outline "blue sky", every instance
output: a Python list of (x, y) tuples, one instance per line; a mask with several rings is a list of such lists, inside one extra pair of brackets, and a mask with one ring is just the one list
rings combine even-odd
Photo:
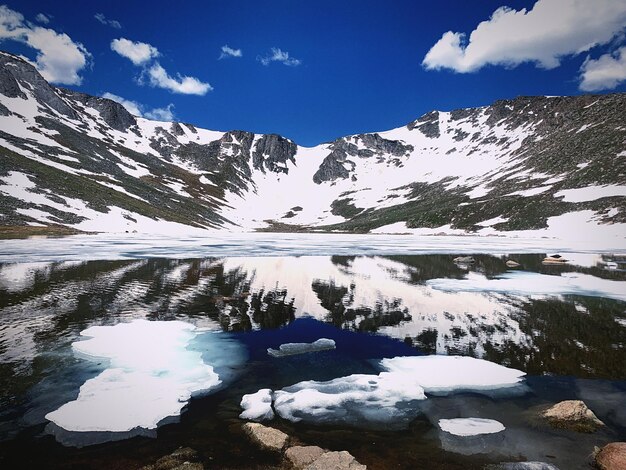
[[(145, 116), (167, 116), (213, 130), (243, 129), (259, 133), (278, 133), (309, 147), (348, 134), (385, 130), (406, 124), (429, 110), (477, 106), (520, 95), (572, 95), (588, 91), (599, 92), (626, 91), (626, 0), (588, 0), (492, 1), (443, 0), (437, 1), (297, 1), (159, 2), (82, 2), (58, 0), (54, 2), (8, 1), (0, 12), (0, 48), (30, 58), (54, 82), (91, 94), (119, 97), (133, 102)], [(219, 58), (225, 45), (241, 55)], [(37, 39), (49, 33), (51, 40)]]

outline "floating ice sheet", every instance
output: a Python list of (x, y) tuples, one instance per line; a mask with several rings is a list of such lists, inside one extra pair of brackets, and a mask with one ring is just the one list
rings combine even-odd
[(319, 423), (340, 423), (354, 425), (362, 424), (371, 427), (404, 428), (420, 411), (412, 402), (426, 398), (422, 388), (408, 375), (382, 372), (378, 375), (358, 374), (338, 378), (325, 382), (305, 381), (275, 392), (274, 409), (279, 416), (294, 422), (303, 421)]
[(311, 343), (289, 343), (281, 344), (278, 349), (267, 348), (267, 352), (270, 356), (277, 357), (281, 357), (301, 354), (319, 351), (335, 349), (336, 345), (334, 340), (325, 338), (321, 338)]
[(426, 393), (441, 394), (463, 391), (471, 391), (476, 392), (515, 388), (519, 387), (522, 383), (525, 372), (505, 367), (485, 360), (462, 356), (445, 356), (431, 355), (429, 356), (413, 356), (389, 358), (380, 361), (381, 367), (388, 372), (409, 377), (423, 388)]
[(222, 382), (211, 366), (204, 363), (201, 352), (188, 350), (187, 345), (197, 334), (196, 328), (191, 324), (179, 321), (156, 321), (136, 320), (129, 323), (118, 324), (114, 326), (97, 326), (86, 329), (80, 334), (90, 339), (73, 343), (74, 353), (92, 360), (109, 359), (109, 368), (83, 384), (76, 399), (47, 414), (46, 418), (65, 430), (80, 432), (127, 432), (137, 428), (153, 429), (165, 418), (179, 415), (193, 394), (204, 392), (217, 386)]
[(274, 412), (272, 406), (272, 389), (262, 389), (252, 394), (247, 394), (242, 397), (240, 406), (244, 411), (240, 414), (240, 418), (255, 421), (262, 421), (274, 419)]
[(442, 431), (461, 437), (498, 433), (506, 430), (503, 424), (495, 420), (479, 418), (455, 418), (453, 419), (443, 419), (439, 420), (439, 426)]
[(468, 357), (448, 356), (419, 356), (415, 357), (400, 357), (380, 360), (380, 366), (385, 370), (378, 375), (358, 374), (337, 378), (326, 382), (306, 381), (284, 388), (274, 393), (274, 409), (279, 416), (294, 422), (302, 421), (318, 423), (338, 423), (369, 427), (403, 428), (420, 413), (418, 401), (426, 398), (425, 393), (446, 394), (461, 391), (468, 391), (491, 394), (495, 392), (516, 393), (521, 387), (525, 373), (483, 360)]

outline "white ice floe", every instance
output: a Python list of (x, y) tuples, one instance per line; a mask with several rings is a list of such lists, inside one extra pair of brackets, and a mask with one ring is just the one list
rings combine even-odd
[(272, 406), (272, 389), (262, 389), (252, 394), (247, 394), (243, 396), (240, 405), (244, 411), (239, 415), (240, 418), (255, 421), (264, 421), (273, 419), (275, 415)]
[(410, 375), (383, 372), (378, 375), (358, 374), (337, 378), (326, 382), (304, 381), (275, 392), (274, 409), (279, 416), (294, 422), (303, 421), (319, 423), (341, 423), (353, 425), (366, 424), (370, 426), (403, 427), (419, 413), (417, 406), (410, 406), (409, 402), (425, 399), (424, 391)]
[(445, 356), (432, 355), (428, 356), (416, 356), (398, 357), (380, 360), (383, 369), (393, 374), (407, 376), (422, 387), (426, 393), (440, 394), (461, 391), (480, 391), (502, 389), (517, 387), (522, 383), (525, 373), (515, 369), (505, 367), (485, 360), (462, 356)]
[(83, 384), (76, 399), (47, 414), (46, 418), (65, 430), (81, 432), (94, 431), (127, 432), (136, 428), (153, 429), (165, 418), (179, 415), (193, 394), (206, 391), (220, 384), (221, 380), (210, 365), (203, 363), (201, 352), (188, 350), (187, 346), (197, 334), (196, 328), (189, 323), (178, 321), (156, 321), (136, 320), (129, 323), (118, 324), (114, 326), (97, 326), (86, 329), (80, 334), (90, 339), (73, 343), (74, 352), (96, 362), (106, 358), (110, 362), (109, 368)]
[(620, 300), (626, 300), (626, 294), (623, 281), (612, 280), (599, 278), (591, 275), (573, 272), (562, 273), (558, 275), (549, 275), (530, 272), (517, 271), (505, 272), (496, 278), (488, 278), (478, 273), (469, 273), (465, 279), (455, 279), (443, 278), (428, 280), (426, 284), (438, 290), (453, 292), (499, 292), (511, 294), (526, 295), (580, 295), (605, 297)]
[(400, 357), (380, 360), (380, 366), (385, 370), (378, 375), (358, 374), (337, 378), (326, 382), (304, 381), (274, 392), (274, 410), (281, 417), (294, 422), (335, 423), (372, 427), (403, 428), (420, 413), (418, 401), (426, 399), (425, 393), (440, 394), (468, 391), (483, 393), (503, 392), (512, 393), (522, 388), (523, 372), (483, 360), (468, 357), (446, 356), (422, 356), (418, 357)]
[(492, 434), (501, 432), (505, 430), (505, 426), (501, 423), (495, 420), (479, 418), (455, 418), (453, 419), (440, 419), (438, 423), (441, 430), (454, 435), (463, 437), (480, 435), (485, 434)]
[(336, 345), (334, 340), (325, 338), (321, 338), (311, 343), (289, 343), (281, 344), (278, 349), (267, 348), (267, 352), (270, 356), (277, 357), (281, 357), (319, 351), (335, 349)]

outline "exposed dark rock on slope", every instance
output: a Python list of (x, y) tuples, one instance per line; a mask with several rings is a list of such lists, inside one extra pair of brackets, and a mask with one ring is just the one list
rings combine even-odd
[(152, 121), (134, 116), (114, 101), (52, 86), (30, 64), (11, 54), (0, 53), (0, 226), (63, 226), (90, 231), (180, 232), (189, 229), (237, 229), (385, 231), (385, 226), (486, 232), (543, 228), (563, 220), (594, 223), (614, 231), (626, 218), (626, 94), (567, 97), (526, 97), (498, 101), (490, 106), (446, 112), (433, 111), (400, 128), (386, 132), (352, 135), (308, 149), (276, 134), (259, 135), (239, 130), (218, 132), (197, 128), (190, 124)]

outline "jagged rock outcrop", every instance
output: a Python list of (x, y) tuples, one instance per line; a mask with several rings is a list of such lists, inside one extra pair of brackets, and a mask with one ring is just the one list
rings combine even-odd
[(26, 100), (25, 89), (32, 93), (39, 104), (47, 106), (61, 114), (73, 119), (77, 119), (77, 113), (59, 95), (56, 89), (49, 84), (36, 70), (33, 66), (22, 59), (9, 53), (0, 52), (0, 94), (13, 98), (18, 97)]
[(254, 168), (258, 169), (265, 173), (266, 168), (269, 172), (283, 173), (288, 173), (287, 161), (295, 164), (295, 157), (297, 150), (297, 146), (290, 140), (275, 134), (269, 134), (261, 136), (256, 142), (253, 157), (253, 164)]

